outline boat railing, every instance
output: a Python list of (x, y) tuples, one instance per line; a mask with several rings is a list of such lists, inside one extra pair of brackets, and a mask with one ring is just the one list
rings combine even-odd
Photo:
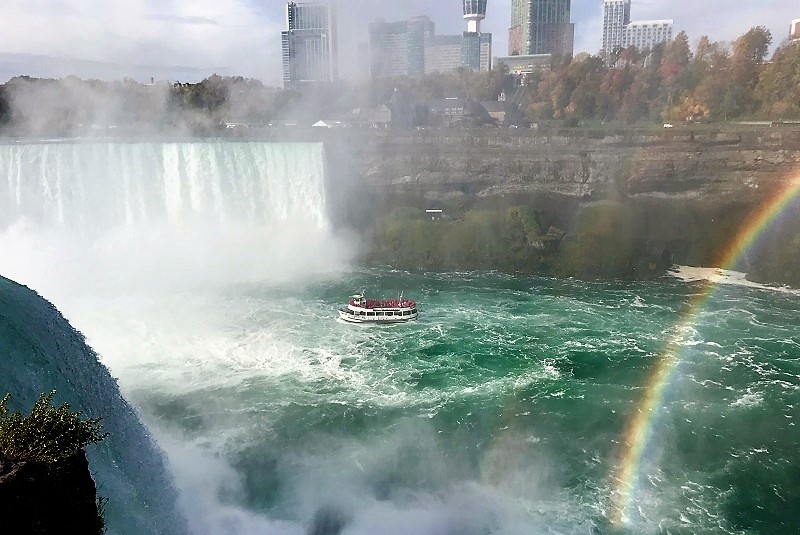
[(418, 313), (416, 309), (388, 310), (379, 310), (381, 309), (371, 310), (357, 311), (342, 309), (342, 312), (352, 316), (366, 317), (370, 318), (379, 317), (403, 317), (414, 316)]
[(401, 299), (378, 300), (376, 299), (362, 299), (358, 301), (354, 300), (350, 300), (349, 305), (366, 309), (386, 309), (409, 308), (413, 308), (416, 306), (416, 302), (411, 300)]

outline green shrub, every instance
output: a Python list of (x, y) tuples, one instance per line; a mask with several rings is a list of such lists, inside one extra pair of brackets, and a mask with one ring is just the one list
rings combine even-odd
[(79, 453), (86, 445), (99, 443), (109, 435), (101, 432), (100, 417), (83, 420), (81, 411), (71, 412), (69, 404), (65, 403), (56, 409), (51, 403), (57, 391), (53, 391), (46, 395), (41, 395), (28, 416), (24, 417), (18, 412), (10, 415), (6, 405), (11, 396), (7, 394), (0, 402), (0, 451), (12, 460), (21, 461), (36, 461), (50, 464), (67, 459)]
[(464, 269), (495, 269), (509, 271), (533, 272), (542, 261), (540, 241), (542, 230), (539, 213), (527, 206), (517, 206), (504, 210), (469, 210), (456, 219), (429, 221), (421, 210), (415, 208), (401, 207), (393, 209), (379, 225), (372, 254), (372, 260), (402, 268), (459, 270)]

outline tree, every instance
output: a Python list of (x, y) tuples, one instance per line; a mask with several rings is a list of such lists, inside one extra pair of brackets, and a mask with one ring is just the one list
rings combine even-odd
[(664, 115), (665, 119), (671, 121), (687, 121), (691, 122), (699, 120), (706, 120), (711, 118), (711, 111), (705, 103), (701, 102), (694, 96), (688, 96), (683, 98), (679, 104), (668, 109)]
[(6, 93), (6, 90), (4, 86), (0, 86), (0, 128), (4, 127), (10, 122), (11, 118), (11, 112), (9, 99)]
[(734, 42), (733, 53), (733, 61), (748, 61), (757, 64), (762, 64), (767, 56), (772, 40), (771, 32), (763, 26), (758, 26), (752, 28), (746, 33)]
[(725, 105), (735, 116), (754, 111), (758, 107), (754, 97), (754, 90), (757, 83), (761, 67), (765, 59), (772, 40), (770, 32), (761, 25), (750, 29), (747, 33), (740, 37), (734, 42), (731, 64), (730, 83), (724, 99)]
[(566, 109), (567, 114), (581, 118), (591, 118), (595, 116), (597, 105), (596, 97), (599, 92), (597, 87), (593, 84), (588, 82), (583, 82), (571, 93), (570, 102)]
[(19, 413), (8, 414), (7, 403), (11, 396), (7, 394), (0, 402), (0, 451), (9, 458), (16, 461), (35, 461), (47, 463), (53, 463), (70, 458), (89, 444), (95, 444), (105, 439), (109, 435), (101, 432), (100, 418), (83, 420), (81, 411), (71, 412), (69, 404), (64, 403), (58, 409), (51, 405), (56, 392), (52, 391), (49, 395), (42, 394), (28, 416), (24, 417)]
[(694, 56), (694, 59), (701, 62), (706, 61), (711, 52), (712, 45), (708, 36), (703, 34), (699, 40), (696, 48), (696, 52)]
[(668, 108), (672, 106), (688, 88), (686, 83), (691, 81), (682, 76), (690, 64), (692, 56), (689, 44), (688, 36), (685, 31), (682, 31), (671, 41), (666, 45), (662, 59), (659, 73), (662, 79), (662, 100)]
[(761, 113), (766, 117), (800, 119), (800, 44), (789, 43), (779, 48), (775, 53), (770, 64), (765, 66), (760, 75), (754, 93), (756, 98), (760, 103)]
[(692, 58), (692, 54), (690, 48), (688, 35), (685, 31), (681, 31), (674, 39), (667, 44), (662, 62), (662, 64), (667, 63), (676, 64), (682, 68), (687, 66), (690, 62)]

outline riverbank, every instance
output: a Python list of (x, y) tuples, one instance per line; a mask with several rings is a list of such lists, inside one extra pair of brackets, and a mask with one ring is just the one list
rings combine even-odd
[[(368, 236), (368, 262), (405, 268), (448, 269), (482, 268), (592, 278), (648, 278), (661, 272), (668, 259), (683, 265), (714, 266), (747, 224), (748, 218), (792, 184), (800, 172), (800, 129), (726, 125), (718, 129), (685, 127), (647, 132), (574, 131), (464, 130), (325, 134), (332, 208), (339, 223), (353, 227)], [(433, 246), (441, 233), (443, 243), (462, 242), (474, 231), (476, 212), (483, 221), (499, 218), (513, 206), (536, 212), (542, 232), (554, 226), (565, 234), (546, 262), (540, 253), (522, 263), (517, 253), (500, 252), (491, 266), (483, 254), (489, 249), (483, 238), (475, 238), (472, 249), (459, 246), (462, 253), (454, 254), (449, 245)], [(800, 251), (800, 209), (789, 202), (780, 221), (736, 267), (759, 281), (800, 286), (800, 267), (796, 266)], [(442, 210), (449, 232), (419, 223), (397, 226), (397, 207)], [(489, 223), (485, 234), (499, 237), (496, 246), (505, 251), (525, 245), (518, 240), (511, 242)]]

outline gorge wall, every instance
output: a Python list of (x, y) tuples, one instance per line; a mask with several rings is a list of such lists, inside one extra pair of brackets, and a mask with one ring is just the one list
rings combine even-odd
[[(443, 209), (446, 216), (457, 219), (470, 210), (496, 210), (522, 205), (539, 211), (544, 228), (557, 227), (566, 233), (559, 254), (559, 274), (582, 276), (643, 276), (642, 265), (653, 266), (653, 258), (694, 265), (712, 265), (741, 229), (750, 214), (800, 175), (800, 129), (735, 127), (720, 129), (681, 127), (650, 132), (481, 130), (429, 130), (409, 132), (367, 133), (343, 130), (324, 132), (330, 171), (339, 187), (337, 206), (346, 207), (339, 215), (359, 228), (372, 225), (374, 239), (384, 239), (376, 223), (394, 208)], [(751, 252), (741, 267), (757, 279), (800, 285), (800, 236), (797, 231), (800, 212), (796, 204), (784, 211), (782, 224), (766, 236), (760, 248)], [(395, 259), (384, 256), (373, 260), (390, 264)]]

